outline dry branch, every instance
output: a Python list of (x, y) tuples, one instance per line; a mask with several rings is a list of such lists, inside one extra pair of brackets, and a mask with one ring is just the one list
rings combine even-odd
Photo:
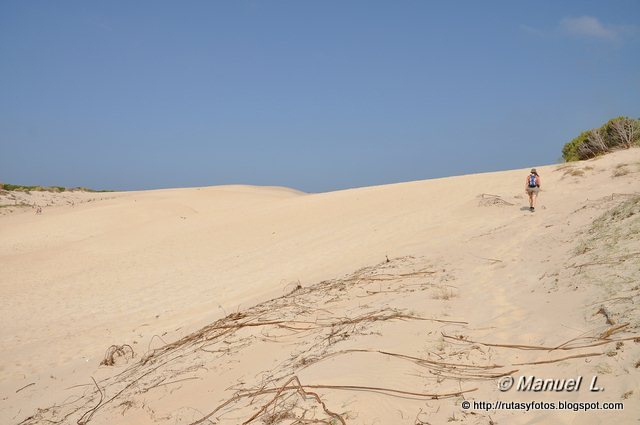
[[(246, 424), (252, 421), (279, 397), (284, 391), (298, 391), (302, 390), (306, 394), (314, 394), (304, 390), (308, 388), (315, 389), (328, 389), (354, 391), (370, 391), (377, 392), (391, 396), (402, 397), (406, 396), (431, 399), (438, 399), (454, 397), (477, 390), (477, 388), (446, 393), (420, 393), (381, 387), (346, 385), (328, 385), (318, 384), (302, 385), (297, 377), (294, 376), (289, 379), (285, 385), (277, 388), (264, 388), (254, 391), (240, 392), (217, 407), (211, 412), (199, 420), (189, 425), (197, 425), (202, 423), (225, 407), (243, 398), (254, 398), (261, 395), (272, 393), (276, 393), (276, 396), (255, 415), (242, 424)], [(341, 423), (346, 424), (340, 416), (327, 410), (325, 405), (320, 401), (326, 413), (342, 421)], [(296, 382), (292, 386), (291, 382)]]
[(529, 365), (533, 365), (553, 363), (571, 359), (580, 358), (599, 356), (603, 355), (603, 353), (587, 353), (583, 354), (568, 356), (556, 359), (539, 361), (520, 363), (514, 363), (512, 364), (518, 366)]
[(15, 393), (17, 393), (33, 385), (35, 385), (35, 382), (31, 382), (33, 383), (30, 383), (16, 390)]
[[(354, 296), (353, 289), (361, 290), (372, 289), (372, 281), (389, 281), (388, 287), (403, 289), (413, 286), (439, 271), (425, 268), (404, 273), (395, 273), (398, 262), (403, 259), (363, 269), (345, 278), (321, 282), (315, 285), (299, 288), (285, 295), (257, 305), (245, 311), (230, 314), (178, 340), (147, 352), (139, 361), (97, 383), (92, 377), (95, 388), (69, 403), (44, 409), (22, 422), (33, 424), (46, 422), (61, 423), (72, 415), (80, 425), (85, 425), (98, 415), (119, 402), (127, 403), (133, 396), (157, 387), (178, 383), (198, 377), (184, 377), (189, 368), (177, 363), (181, 358), (190, 359), (198, 352), (225, 353), (232, 354), (256, 338), (267, 337), (278, 343), (281, 337), (305, 338), (301, 350), (309, 358), (324, 359), (326, 336), (342, 339), (363, 331), (372, 324), (387, 321), (427, 321), (445, 324), (464, 325), (468, 322), (420, 317), (401, 310), (385, 307), (378, 310), (361, 307), (366, 313), (354, 316), (346, 313), (339, 314), (319, 307), (330, 299), (343, 300), (345, 296)], [(248, 421), (260, 419), (291, 419), (295, 423), (341, 423), (340, 418), (323, 405), (319, 395), (313, 392), (317, 389), (359, 391), (377, 391), (392, 396), (430, 398), (450, 397), (474, 390), (437, 394), (426, 394), (380, 387), (313, 385), (301, 385), (299, 381), (291, 378), (285, 385), (278, 388), (262, 388), (250, 390), (241, 390), (197, 423), (202, 423), (225, 407), (244, 400), (253, 404), (259, 401), (268, 402), (261, 414)], [(379, 352), (384, 355), (395, 356), (429, 367), (439, 376), (457, 374), (457, 379), (476, 379), (479, 374), (484, 378), (492, 373), (483, 373), (484, 368), (433, 362), (396, 353)], [(310, 419), (303, 415), (298, 418), (275, 411), (290, 407), (290, 401), (297, 393), (306, 398), (311, 397), (324, 408), (329, 418)], [(133, 349), (127, 345), (113, 345), (107, 349), (103, 364), (114, 365), (120, 356), (134, 357)], [(262, 382), (280, 382), (281, 377), (291, 377), (296, 365), (288, 358)]]
[[(444, 338), (459, 342), (484, 345), (484, 346), (506, 348), (526, 350), (543, 350), (547, 351), (564, 350), (569, 350), (593, 347), (621, 341), (632, 340), (639, 337), (635, 336), (615, 339), (608, 339), (612, 334), (621, 330), (630, 324), (626, 323), (621, 325), (613, 326), (601, 334), (597, 337), (585, 337), (575, 338), (568, 341), (555, 347), (545, 346), (539, 346), (519, 344), (507, 344), (491, 343), (471, 340), (462, 336), (453, 336), (442, 333)], [(569, 345), (569, 344), (580, 340), (594, 341), (590, 343), (578, 345)]]
[(453, 363), (444, 362), (432, 360), (396, 353), (379, 350), (365, 349), (349, 349), (332, 353), (307, 364), (302, 367), (298, 371), (302, 370), (312, 365), (330, 358), (351, 353), (368, 353), (379, 354), (410, 361), (421, 366), (425, 366), (441, 372), (453, 373), (452, 377), (456, 379), (493, 379), (513, 374), (518, 370), (511, 370), (498, 373), (488, 373), (483, 371), (503, 368), (503, 365), (477, 365)]
[(309, 392), (304, 389), (297, 376), (293, 376), (279, 389), (273, 399), (262, 407), (259, 411), (241, 425), (247, 425), (260, 415), (272, 404), (279, 398), (282, 393), (288, 389), (289, 384), (294, 384), (294, 386), (303, 398), (310, 396), (314, 398), (322, 407), (326, 414), (340, 421), (341, 425), (346, 425), (344, 418), (340, 415), (329, 410), (324, 402), (320, 398), (318, 394), (314, 392)]
[(612, 335), (614, 333), (628, 326), (630, 324), (628, 323), (622, 323), (624, 324), (619, 324), (611, 327), (602, 333), (600, 334), (599, 338), (601, 339), (605, 339)]
[(115, 357), (126, 356), (127, 350), (129, 349), (132, 359), (135, 355), (133, 348), (127, 344), (122, 345), (113, 345), (109, 347), (105, 353), (104, 359), (100, 363), (100, 365), (113, 366), (115, 363)]
[(77, 425), (84, 425), (88, 423), (101, 405), (104, 398), (104, 394), (93, 377), (91, 377), (97, 389), (100, 394), (100, 399), (97, 405), (83, 414), (77, 421)]

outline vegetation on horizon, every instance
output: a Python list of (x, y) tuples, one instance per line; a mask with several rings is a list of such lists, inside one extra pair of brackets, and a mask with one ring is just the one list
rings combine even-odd
[(567, 162), (589, 159), (619, 149), (628, 149), (634, 146), (640, 146), (640, 120), (622, 116), (612, 119), (600, 127), (585, 131), (571, 141), (565, 144), (562, 150), (562, 157)]
[(37, 191), (60, 192), (71, 191), (78, 191), (98, 193), (99, 192), (114, 192), (111, 190), (96, 190), (84, 187), (79, 187), (69, 188), (61, 186), (31, 186), (19, 185), (4, 183), (0, 183), (0, 190), (11, 191), (20, 191), (24, 192)]

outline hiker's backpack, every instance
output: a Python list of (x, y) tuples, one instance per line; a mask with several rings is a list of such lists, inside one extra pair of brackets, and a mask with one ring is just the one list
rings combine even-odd
[(529, 177), (529, 187), (532, 188), (537, 187), (536, 181), (536, 177), (534, 174), (530, 174)]

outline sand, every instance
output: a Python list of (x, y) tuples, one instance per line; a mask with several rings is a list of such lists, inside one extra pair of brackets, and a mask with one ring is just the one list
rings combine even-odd
[[(0, 423), (62, 423), (121, 424), (243, 423), (257, 415), (250, 423), (322, 423), (377, 424), (502, 423), (517, 424), (630, 423), (640, 418), (640, 342), (640, 313), (632, 307), (639, 294), (640, 230), (632, 195), (640, 193), (640, 149), (633, 149), (578, 163), (537, 167), (543, 183), (536, 213), (529, 212), (524, 193), (525, 169), (311, 194), (280, 187), (229, 186), (80, 195), (72, 200), (62, 193), (38, 193), (41, 215), (26, 207), (0, 214), (0, 339)], [(624, 411), (495, 410), (463, 409), (463, 401), (624, 402)], [(534, 376), (549, 378), (585, 377), (580, 392), (499, 392), (496, 381), (502, 376)], [(290, 387), (274, 393), (294, 376), (325, 404)], [(113, 366), (99, 365), (111, 345), (123, 346)], [(592, 375), (605, 392), (589, 392)], [(618, 213), (592, 223), (617, 207)], [(229, 399), (233, 401), (201, 420)], [(385, 388), (375, 392), (358, 387)], [(258, 389), (272, 392), (250, 395)]]

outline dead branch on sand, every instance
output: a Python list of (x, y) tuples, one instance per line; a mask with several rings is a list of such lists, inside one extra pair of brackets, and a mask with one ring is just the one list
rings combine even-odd
[(312, 362), (305, 364), (299, 371), (319, 362), (326, 360), (333, 357), (354, 353), (368, 353), (379, 354), (404, 360), (410, 361), (421, 366), (429, 367), (439, 374), (446, 373), (453, 374), (449, 377), (456, 379), (465, 379), (469, 380), (482, 379), (494, 379), (510, 375), (517, 372), (519, 370), (512, 370), (496, 373), (484, 372), (488, 370), (504, 368), (504, 365), (480, 365), (453, 363), (443, 362), (406, 355), (401, 353), (396, 353), (379, 350), (367, 349), (348, 349), (329, 354)]
[(97, 405), (93, 408), (84, 413), (77, 421), (77, 425), (84, 425), (88, 423), (91, 419), (95, 413), (102, 404), (104, 397), (104, 393), (98, 385), (94, 378), (92, 376), (91, 380), (92, 379), (96, 387), (100, 394), (100, 399)]
[(571, 359), (591, 357), (597, 356), (601, 356), (605, 353), (586, 353), (583, 354), (568, 356), (556, 359), (539, 361), (520, 363), (513, 363), (513, 365), (521, 366), (524, 365), (533, 365), (546, 364), (558, 362)]
[[(245, 310), (230, 314), (178, 340), (147, 352), (139, 361), (99, 382), (92, 380), (95, 387), (61, 410), (59, 405), (44, 409), (22, 422), (28, 424), (64, 421), (73, 415), (80, 425), (85, 425), (118, 403), (131, 403), (132, 398), (156, 388), (196, 380), (199, 376), (193, 376), (194, 368), (204, 368), (203, 364), (193, 366), (202, 354), (207, 365), (227, 360), (222, 358), (245, 349), (253, 341), (267, 338), (268, 342), (280, 343), (289, 338), (297, 339), (296, 350), (279, 359), (281, 363), (275, 368), (270, 365), (268, 376), (261, 385), (248, 389), (240, 389), (207, 417), (211, 417), (229, 405), (245, 409), (259, 402), (265, 404), (260, 413), (247, 421), (265, 420), (269, 422), (292, 419), (294, 423), (341, 423), (345, 418), (331, 411), (314, 390), (378, 391), (391, 396), (426, 398), (434, 399), (455, 396), (474, 390), (427, 394), (382, 387), (313, 385), (301, 385), (295, 376), (299, 366), (326, 358), (329, 346), (355, 335), (365, 335), (373, 325), (391, 321), (426, 321), (448, 325), (467, 325), (464, 321), (422, 317), (411, 312), (389, 306), (388, 301), (377, 307), (360, 305), (355, 314), (347, 309), (338, 310), (322, 308), (332, 299), (343, 300), (355, 296), (381, 281), (387, 288), (401, 291), (408, 286), (433, 287), (424, 283), (438, 272), (434, 267), (422, 268), (413, 266), (413, 261), (403, 258), (361, 269), (346, 277), (299, 288), (289, 293)], [(414, 362), (428, 369), (440, 378), (462, 380), (489, 379), (502, 371), (480, 366), (447, 364), (396, 353), (380, 352), (379, 354)], [(107, 349), (102, 365), (115, 365), (121, 356), (134, 357), (133, 349), (127, 345), (113, 345)], [(308, 418), (315, 411), (324, 417)], [(245, 406), (234, 406), (242, 401), (247, 402)], [(285, 385), (273, 385), (285, 381)]]
[(189, 425), (197, 425), (202, 423), (225, 407), (238, 401), (245, 398), (249, 398), (253, 399), (264, 394), (275, 393), (276, 395), (255, 414), (241, 424), (245, 425), (248, 424), (258, 417), (281, 396), (284, 392), (291, 391), (296, 391), (304, 397), (311, 396), (320, 404), (326, 414), (340, 421), (341, 424), (346, 425), (344, 418), (340, 415), (329, 410), (321, 399), (317, 393), (307, 391), (307, 389), (328, 389), (354, 391), (371, 391), (393, 396), (405, 397), (406, 396), (431, 399), (438, 399), (454, 397), (478, 390), (476, 388), (447, 393), (419, 393), (381, 387), (365, 386), (312, 384), (303, 386), (296, 375), (287, 380), (285, 384), (277, 388), (263, 388), (252, 391), (239, 392), (234, 396), (218, 406), (214, 410), (197, 421)]
[(132, 359), (135, 355), (133, 348), (127, 344), (123, 345), (112, 345), (106, 350), (104, 358), (100, 363), (100, 365), (113, 366), (115, 363), (115, 357), (125, 357), (128, 350), (130, 353)]
[(15, 393), (18, 393), (23, 390), (27, 388), (36, 384), (37, 383), (33, 382), (31, 383), (30, 383), (16, 390)]
[[(624, 323), (612, 327), (601, 333), (597, 336), (591, 337), (584, 337), (574, 338), (559, 345), (554, 347), (548, 346), (539, 346), (519, 344), (505, 344), (482, 342), (469, 339), (461, 335), (457, 336), (453, 336), (442, 333), (444, 338), (460, 342), (474, 344), (478, 344), (491, 347), (509, 348), (513, 349), (554, 351), (557, 350), (570, 350), (593, 347), (612, 343), (616, 343), (620, 341), (633, 340), (637, 339), (638, 335), (623, 338), (609, 339), (611, 335), (622, 330), (627, 327), (630, 323)], [(579, 341), (591, 341), (591, 343), (579, 343)]]

